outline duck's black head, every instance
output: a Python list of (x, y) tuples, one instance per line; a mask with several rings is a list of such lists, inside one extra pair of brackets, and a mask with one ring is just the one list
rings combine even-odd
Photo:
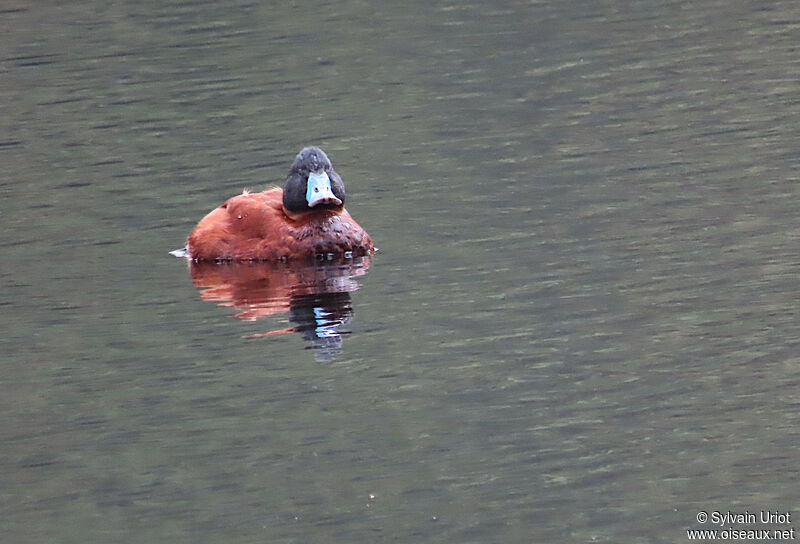
[(288, 211), (299, 212), (322, 209), (339, 209), (343, 207), (345, 199), (345, 192), (344, 185), (340, 177), (335, 171), (327, 155), (317, 147), (306, 147), (297, 156), (291, 168), (283, 190), (283, 204)]

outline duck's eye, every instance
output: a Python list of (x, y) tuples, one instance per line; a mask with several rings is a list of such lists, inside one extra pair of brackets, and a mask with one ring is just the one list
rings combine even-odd
[(317, 193), (319, 192), (319, 187), (314, 187), (314, 192)]

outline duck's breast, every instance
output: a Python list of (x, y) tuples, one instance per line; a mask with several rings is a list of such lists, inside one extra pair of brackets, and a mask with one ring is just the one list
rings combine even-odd
[(301, 221), (292, 228), (292, 235), (297, 241), (298, 250), (308, 254), (329, 254), (340, 255), (350, 252), (356, 255), (362, 255), (372, 253), (374, 247), (371, 239), (361, 226), (354, 220), (346, 210), (316, 215), (306, 221)]

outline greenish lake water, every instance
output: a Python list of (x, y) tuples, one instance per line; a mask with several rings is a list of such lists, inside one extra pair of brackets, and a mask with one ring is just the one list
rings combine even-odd
[[(3, 252), (0, 310), (0, 535), (14, 543), (599, 542), (684, 542), (689, 528), (715, 528), (696, 522), (697, 512), (799, 511), (800, 347), (799, 245), (800, 7), (796, 2), (362, 2), (8, 2), (0, 6), (0, 240)], [(324, 148), (347, 185), (348, 209), (381, 249), (370, 264), (327, 264), (302, 272), (312, 285), (281, 269), (211, 270), (204, 279), (168, 251), (181, 247), (196, 221), (231, 195), (281, 184), (296, 153), (307, 144)]]

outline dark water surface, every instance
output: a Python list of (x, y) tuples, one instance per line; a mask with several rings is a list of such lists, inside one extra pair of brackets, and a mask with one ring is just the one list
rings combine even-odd
[[(232, 2), (11, 2), (0, 5), (0, 202), (2, 373), (0, 383), (0, 535), (7, 542), (456, 542), (683, 542), (699, 511), (800, 511), (800, 326), (798, 201), (800, 154), (800, 5), (793, 1), (284, 3)], [(242, 189), (281, 183), (298, 149), (321, 144), (348, 185), (348, 209), (381, 249), (368, 271), (336, 273), (330, 291), (275, 295), (272, 272), (252, 272), (265, 297), (251, 300), (248, 284), (198, 286), (186, 263), (169, 255), (205, 213)], [(320, 330), (336, 342), (320, 349)]]

